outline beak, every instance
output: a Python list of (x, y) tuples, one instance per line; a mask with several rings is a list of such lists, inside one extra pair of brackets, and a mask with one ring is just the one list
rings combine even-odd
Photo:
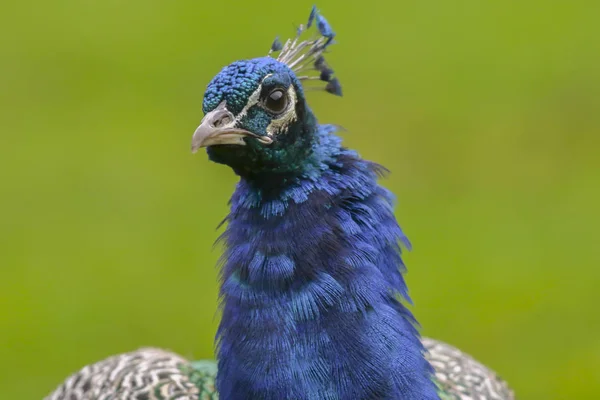
[(234, 116), (226, 107), (225, 100), (218, 107), (204, 116), (199, 127), (195, 131), (192, 138), (191, 149), (192, 153), (196, 153), (199, 148), (215, 145), (224, 144), (245, 145), (244, 138), (249, 136), (257, 138), (261, 143), (268, 144), (273, 143), (270, 137), (257, 135), (247, 130), (235, 127), (236, 122)]

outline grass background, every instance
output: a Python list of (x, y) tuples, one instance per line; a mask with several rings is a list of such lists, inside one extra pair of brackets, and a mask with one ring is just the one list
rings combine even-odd
[[(344, 87), (344, 98), (311, 92), (309, 100), (320, 120), (346, 126), (345, 143), (393, 170), (385, 184), (399, 196), (398, 218), (415, 246), (407, 258), (411, 291), (424, 333), (461, 347), (506, 377), (522, 399), (590, 399), (600, 391), (600, 251), (598, 245), (600, 190), (600, 24), (599, 1), (539, 1), (414, 0), (357, 2), (321, 0), (318, 5), (339, 35), (330, 59)], [(0, 5), (0, 172), (2, 180), (0, 246), (0, 384), (3, 399), (40, 399), (76, 368), (109, 355), (149, 345), (165, 347), (194, 358), (212, 357), (217, 303), (215, 228), (227, 211), (227, 201), (236, 181), (230, 170), (189, 153), (190, 136), (200, 120), (203, 89), (221, 67), (235, 60), (265, 55), (274, 36), (294, 33), (293, 25), (306, 19), (312, 2), (253, 1), (249, 2), (60, 0), (7, 2)]]

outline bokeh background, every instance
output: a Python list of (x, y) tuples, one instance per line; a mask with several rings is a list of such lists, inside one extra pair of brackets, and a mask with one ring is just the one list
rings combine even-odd
[[(345, 142), (393, 171), (385, 183), (399, 196), (398, 218), (415, 246), (407, 257), (408, 279), (424, 334), (453, 343), (495, 369), (512, 384), (521, 399), (592, 399), (600, 392), (600, 251), (598, 246), (600, 219), (600, 1), (418, 1), (414, 0), (354, 2), (321, 0), (318, 5), (339, 35), (330, 59), (344, 87), (343, 99), (316, 92), (308, 98), (321, 121), (346, 126)], [(203, 91), (210, 78), (231, 61), (265, 55), (274, 36), (293, 34), (294, 24), (306, 20), (312, 1), (115, 1), (58, 0), (3, 3), (0, 15), (0, 130), (2, 194), (0, 198), (0, 383), (2, 399), (39, 399), (77, 368), (112, 354), (150, 345), (165, 347), (194, 358), (213, 357), (213, 337), (218, 323), (216, 265), (219, 251), (211, 248), (236, 179), (228, 169), (189, 153), (190, 136), (200, 120)]]

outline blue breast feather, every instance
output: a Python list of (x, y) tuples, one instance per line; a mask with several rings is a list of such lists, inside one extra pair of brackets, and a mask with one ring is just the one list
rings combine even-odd
[(403, 275), (404, 270), (399, 243), (409, 244), (393, 215), (393, 195), (376, 182), (385, 170), (376, 164), (363, 160), (353, 151), (343, 148), (331, 125), (320, 125), (313, 151), (320, 160), (315, 169), (288, 182), (283, 189), (276, 191), (261, 190), (245, 180), (240, 181), (231, 200), (231, 211), (226, 220), (228, 225), (221, 238), (225, 245), (222, 273), (222, 320), (218, 333), (218, 368), (217, 387), (223, 399), (319, 399), (438, 399), (432, 378), (432, 369), (423, 356), (423, 350), (412, 314), (397, 298), (409, 299)]

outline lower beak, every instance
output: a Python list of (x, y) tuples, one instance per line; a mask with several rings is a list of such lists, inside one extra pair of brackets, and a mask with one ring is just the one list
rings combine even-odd
[(218, 107), (204, 116), (199, 127), (195, 131), (192, 138), (191, 151), (195, 154), (199, 148), (222, 144), (245, 145), (244, 137), (255, 137), (263, 143), (268, 144), (272, 142), (271, 138), (257, 135), (247, 130), (235, 127), (236, 122), (233, 115), (226, 107), (225, 102), (222, 102)]

